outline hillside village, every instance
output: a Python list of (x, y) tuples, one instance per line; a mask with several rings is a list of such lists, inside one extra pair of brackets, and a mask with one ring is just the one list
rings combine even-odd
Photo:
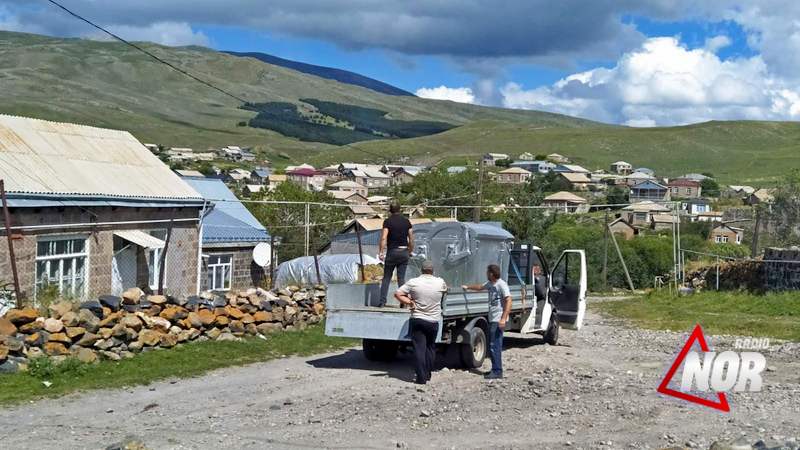
[[(488, 182), (503, 185), (523, 185), (534, 180), (545, 180), (549, 192), (540, 205), (567, 213), (584, 213), (601, 209), (603, 204), (618, 210), (610, 225), (612, 230), (629, 239), (646, 230), (670, 230), (674, 221), (673, 210), (664, 203), (677, 201), (680, 220), (686, 222), (709, 222), (714, 225), (709, 240), (715, 243), (741, 245), (744, 241), (745, 228), (738, 224), (752, 220), (752, 214), (742, 214), (742, 210), (754, 205), (771, 202), (774, 189), (740, 185), (719, 186), (711, 174), (689, 173), (673, 178), (659, 176), (655, 170), (623, 161), (615, 161), (606, 168), (586, 168), (573, 162), (569, 156), (556, 153), (544, 155), (524, 151), (514, 156), (504, 153), (487, 153), (475, 164), (467, 166), (429, 166), (405, 164), (381, 164), (342, 162), (318, 168), (309, 164), (289, 165), (279, 170), (273, 169), (269, 160), (260, 160), (247, 148), (230, 146), (198, 152), (188, 148), (165, 148), (151, 144), (144, 145), (184, 177), (202, 177), (220, 179), (242, 198), (261, 198), (284, 182), (293, 183), (309, 191), (327, 193), (331, 201), (346, 204), (355, 218), (370, 219), (385, 217), (393, 188), (413, 183), (418, 174), (433, 170), (442, 170), (451, 175), (484, 169)], [(406, 211), (419, 216), (424, 215), (424, 208)], [(200, 167), (202, 171), (181, 167)], [(735, 214), (725, 216), (729, 208)], [(706, 168), (698, 167), (696, 171), (701, 172)]]

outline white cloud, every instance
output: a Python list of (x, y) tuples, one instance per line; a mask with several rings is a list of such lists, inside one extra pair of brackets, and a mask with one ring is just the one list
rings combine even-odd
[(423, 87), (417, 90), (415, 93), (418, 97), (440, 100), (448, 100), (461, 103), (475, 103), (475, 96), (471, 88), (467, 87), (459, 87), (453, 88), (442, 85), (438, 87), (428, 88)]
[(732, 43), (731, 39), (725, 35), (719, 35), (706, 39), (704, 48), (708, 51), (714, 53), (723, 48), (730, 46)]
[(599, 68), (571, 75), (549, 86), (526, 90), (517, 84), (508, 83), (501, 90), (504, 105), (513, 108), (541, 109), (603, 121), (638, 126), (671, 125), (691, 123), (716, 119), (800, 119), (800, 97), (798, 87), (786, 80), (772, 75), (760, 56), (726, 60), (722, 60), (709, 49), (687, 49), (675, 37), (650, 38), (638, 49), (624, 54), (613, 68)]
[[(164, 22), (158, 22), (149, 25), (140, 27), (124, 25), (114, 25), (107, 27), (110, 31), (127, 40), (134, 41), (147, 41), (169, 46), (178, 46), (195, 45), (208, 46), (210, 41), (204, 33), (200, 32), (195, 32), (188, 23)], [(104, 33), (99, 32), (86, 36), (93, 39), (104, 40), (111, 40), (112, 38)]]

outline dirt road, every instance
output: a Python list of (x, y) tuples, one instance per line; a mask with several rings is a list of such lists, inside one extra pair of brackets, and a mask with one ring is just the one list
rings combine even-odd
[[(445, 368), (435, 373), (431, 384), (420, 389), (408, 381), (413, 377), (408, 357), (393, 364), (366, 363), (357, 349), (309, 358), (290, 358), (244, 367), (219, 370), (196, 379), (164, 381), (150, 386), (87, 393), (0, 410), (0, 447), (11, 449), (34, 448), (102, 448), (131, 436), (154, 449), (309, 448), (658, 448), (676, 446), (707, 448), (713, 441), (741, 437), (752, 443), (759, 439), (796, 442), (800, 435), (800, 352), (797, 344), (774, 345), (766, 353), (768, 368), (762, 393), (728, 395), (733, 412), (726, 414), (659, 396), (655, 388), (686, 337), (681, 333), (642, 331), (590, 313), (581, 333), (562, 331), (560, 346), (543, 345), (538, 338), (508, 338), (505, 355), (506, 380), (487, 382), (478, 374)], [(710, 344), (718, 350), (732, 348), (732, 338), (710, 336)]]

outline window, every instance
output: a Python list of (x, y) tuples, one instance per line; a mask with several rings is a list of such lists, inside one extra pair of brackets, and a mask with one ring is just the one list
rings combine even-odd
[(208, 273), (207, 277), (208, 283), (208, 289), (213, 291), (228, 290), (231, 288), (232, 272), (232, 264), (233, 254), (227, 254), (225, 255), (210, 255), (208, 261)]
[[(148, 278), (150, 288), (154, 290), (158, 289), (162, 255), (163, 253), (163, 249), (148, 249), (147, 252)], [(150, 235), (162, 240), (166, 240), (167, 230), (154, 230), (149, 232)], [(165, 260), (165, 266), (168, 267), (168, 266)], [(166, 287), (166, 279), (164, 284)]]
[(77, 298), (85, 297), (87, 287), (86, 280), (88, 253), (87, 239), (83, 237), (73, 237), (49, 237), (40, 239), (37, 243), (35, 295), (49, 289), (57, 289), (58, 295)]
[(736, 237), (736, 242), (737, 244), (741, 244), (742, 239), (742, 235), (741, 234), (737, 234)]
[(718, 243), (727, 243), (728, 241), (728, 236), (726, 235), (719, 235), (715, 236), (715, 242)]

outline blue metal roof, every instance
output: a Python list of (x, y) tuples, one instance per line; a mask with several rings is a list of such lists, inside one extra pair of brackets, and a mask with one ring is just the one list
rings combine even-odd
[(202, 195), (204, 199), (214, 202), (214, 207), (205, 218), (203, 222), (203, 234), (202, 238), (203, 244), (220, 243), (262, 242), (271, 239), (265, 228), (236, 197), (220, 179), (185, 177), (185, 181)]
[(253, 172), (254, 173), (259, 177), (265, 178), (271, 175), (271, 171), (268, 169), (260, 168), (262, 169), (254, 169)]
[(644, 181), (640, 183), (635, 185), (630, 189), (637, 189), (637, 190), (641, 189), (660, 190), (667, 190), (667, 187), (664, 186), (659, 184), (652, 181)]

